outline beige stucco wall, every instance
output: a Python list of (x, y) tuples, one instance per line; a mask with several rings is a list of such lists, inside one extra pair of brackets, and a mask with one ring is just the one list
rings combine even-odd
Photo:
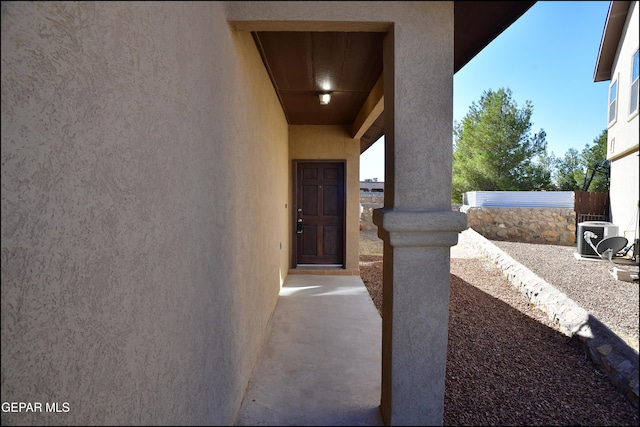
[(611, 221), (619, 227), (619, 234), (629, 240), (629, 243), (633, 243), (634, 239), (640, 238), (640, 232), (639, 228), (638, 217), (640, 186), (640, 168), (638, 156), (638, 150), (635, 153), (618, 159), (611, 164), (610, 187), (610, 199), (612, 216)]
[[(289, 127), (289, 150), (291, 162), (295, 160), (345, 160), (346, 212), (346, 262), (345, 269), (358, 269), (359, 245), (359, 165), (360, 147), (359, 140), (353, 139), (350, 134), (351, 126), (314, 126), (294, 125)], [(294, 205), (294, 195), (292, 190), (290, 197), (291, 206)], [(292, 254), (291, 266), (295, 266), (294, 255)], [(293, 215), (290, 220), (293, 228)], [(293, 172), (293, 165), (290, 170)]]
[(629, 114), (631, 92), (632, 54), (638, 50), (639, 28), (639, 12), (638, 1), (633, 1), (630, 6), (629, 11), (623, 31), (623, 36), (614, 61), (612, 76), (618, 81), (617, 120), (608, 128), (608, 157), (611, 161), (610, 194), (612, 222), (620, 227), (620, 234), (631, 241), (639, 236), (638, 223), (638, 217), (640, 185), (640, 175), (638, 158), (640, 131), (640, 120), (639, 111)]
[[(233, 424), (289, 264), (289, 181), (288, 128), (272, 86), (249, 34), (232, 32), (227, 25), (223, 2), (192, 2), (2, 2), (2, 207), (2, 346), (2, 402), (42, 403), (43, 413), (2, 413), (2, 425), (197, 425), (226, 425)], [(44, 404), (57, 402), (69, 412), (44, 413)]]

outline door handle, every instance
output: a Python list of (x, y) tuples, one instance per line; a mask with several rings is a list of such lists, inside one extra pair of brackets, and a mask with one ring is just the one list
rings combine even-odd
[(303, 226), (301, 218), (297, 224), (297, 231), (296, 229), (297, 234), (301, 234), (303, 231)]

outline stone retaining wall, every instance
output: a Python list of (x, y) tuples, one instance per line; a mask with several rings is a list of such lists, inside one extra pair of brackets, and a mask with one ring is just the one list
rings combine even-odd
[[(468, 227), (473, 229), (487, 238), (493, 240), (500, 240), (572, 246), (576, 244), (576, 236), (575, 211), (567, 208), (513, 208), (491, 207), (472, 207), (465, 205), (453, 205), (452, 209), (467, 213)], [(378, 230), (372, 221), (372, 214), (374, 209), (383, 207), (384, 194), (377, 192), (360, 192), (360, 203), (363, 208), (360, 223), (360, 230)]]
[(360, 204), (362, 205), (363, 209), (360, 219), (360, 230), (377, 230), (377, 226), (373, 225), (372, 219), (373, 209), (383, 208), (384, 197), (384, 193), (380, 192), (360, 192)]
[(567, 208), (513, 208), (491, 207), (471, 207), (466, 205), (461, 207), (460, 211), (466, 213), (468, 218), (468, 226), (489, 239), (536, 243), (565, 245), (571, 246), (576, 244), (576, 238), (575, 211)]

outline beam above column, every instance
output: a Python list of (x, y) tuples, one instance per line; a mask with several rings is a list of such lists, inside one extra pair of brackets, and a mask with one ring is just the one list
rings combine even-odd
[(383, 79), (383, 75), (381, 75), (374, 86), (358, 114), (353, 124), (352, 129), (353, 139), (360, 139), (380, 116), (384, 110), (384, 100)]

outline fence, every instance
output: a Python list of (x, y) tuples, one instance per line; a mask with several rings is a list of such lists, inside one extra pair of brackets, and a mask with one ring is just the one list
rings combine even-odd
[(588, 221), (609, 221), (610, 215), (610, 201), (608, 192), (594, 192), (574, 191), (574, 210), (576, 213), (576, 225), (581, 222)]

